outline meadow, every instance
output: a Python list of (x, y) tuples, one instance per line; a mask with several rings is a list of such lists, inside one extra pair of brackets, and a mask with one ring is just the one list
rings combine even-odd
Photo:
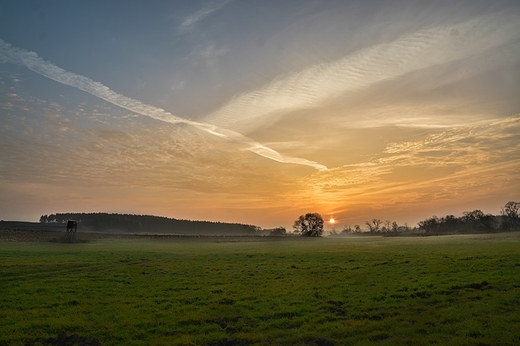
[(43, 242), (22, 242), (0, 243), (0, 345), (48, 345), (67, 344), (100, 345), (394, 345), (520, 345), (520, 233), (493, 234), (402, 238), (365, 237), (336, 239), (282, 238), (224, 239), (120, 240), (103, 239), (79, 244), (66, 244)]

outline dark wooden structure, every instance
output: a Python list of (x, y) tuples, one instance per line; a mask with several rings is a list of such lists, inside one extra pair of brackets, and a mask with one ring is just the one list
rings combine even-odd
[(68, 220), (67, 223), (67, 228), (64, 240), (68, 242), (75, 242), (76, 240), (77, 225), (77, 221), (73, 220)]

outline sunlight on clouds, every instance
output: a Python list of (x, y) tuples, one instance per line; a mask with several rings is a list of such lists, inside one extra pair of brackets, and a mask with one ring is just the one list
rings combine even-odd
[[(373, 4), (342, 5), (319, 2), (296, 8), (289, 4), (266, 4), (267, 11), (251, 15), (251, 4), (223, 0), (166, 7), (179, 10), (172, 25), (170, 10), (166, 27), (154, 17), (150, 28), (143, 26), (136, 37), (107, 44), (105, 32), (69, 43), (49, 37), (47, 41), (33, 41), (6, 34), (0, 41), (0, 195), (0, 211), (9, 209), (12, 216), (25, 204), (34, 213), (98, 211), (164, 215), (172, 217), (252, 223), (265, 227), (289, 226), (297, 215), (314, 211), (338, 219), (338, 227), (377, 218), (413, 222), (452, 207), (483, 209), (517, 199), (520, 192), (520, 123), (518, 90), (520, 73), (520, 18), (517, 6), (477, 4), (469, 6), (416, 3), (376, 9)], [(144, 43), (140, 36), (157, 38)], [(129, 85), (139, 80), (143, 85)], [(144, 20), (148, 13), (138, 14)]]
[[(383, 153), (393, 155), (382, 160), (389, 161), (397, 154), (402, 165), (404, 157), (407, 163), (435, 165), (457, 165), (462, 166), (483, 164), (500, 158), (505, 159), (514, 159), (520, 148), (518, 131), (520, 127), (520, 118), (518, 116), (503, 119), (488, 121), (486, 125), (463, 126), (455, 127), (439, 133), (433, 134), (418, 142), (410, 142), (390, 143)], [(436, 154), (437, 152), (442, 154), (442, 161)]]
[(266, 86), (258, 90), (238, 96), (219, 109), (207, 116), (205, 121), (227, 128), (235, 129), (243, 133), (251, 132), (251, 120), (255, 120), (258, 127), (260, 117), (281, 116), (279, 112), (288, 112), (300, 109), (317, 107), (338, 98), (345, 93), (365, 89), (376, 83), (395, 78), (413, 71), (445, 63), (471, 58), (493, 48), (511, 43), (513, 50), (518, 51), (518, 43), (513, 42), (519, 38), (520, 26), (520, 18), (504, 13), (477, 18), (458, 24), (428, 29), (403, 37), (391, 43), (377, 45), (354, 53), (338, 61), (317, 65), (290, 76), (281, 76)]
[[(474, 197), (481, 198), (492, 191), (517, 191), (520, 186), (515, 176), (520, 167), (520, 117), (516, 116), (487, 122), (487, 124), (462, 126), (436, 132), (418, 141), (389, 143), (384, 151), (371, 160), (354, 165), (347, 165), (301, 178), (298, 182), (299, 189), (288, 193), (288, 198), (301, 201), (304, 206), (306, 201), (312, 200), (319, 204), (329, 205), (329, 208), (350, 205), (351, 209), (343, 217), (348, 219), (368, 209), (383, 209), (397, 204), (403, 206), (426, 202), (431, 203), (449, 199), (470, 200)], [(333, 209), (341, 214), (341, 210)]]
[(297, 164), (310, 166), (320, 170), (328, 169), (323, 165), (309, 160), (286, 156), (251, 139), (231, 130), (218, 127), (214, 125), (184, 119), (162, 109), (125, 96), (117, 93), (106, 86), (87, 77), (70, 72), (42, 59), (34, 52), (28, 51), (14, 47), (0, 39), (0, 58), (4, 61), (23, 66), (41, 75), (63, 84), (71, 86), (95, 96), (110, 103), (138, 114), (170, 124), (183, 124), (192, 126), (209, 134), (237, 143), (241, 143), (245, 145), (246, 149), (266, 158), (279, 162)]
[[(223, 142), (203, 132), (188, 126), (165, 126), (159, 123), (145, 124), (142, 118), (113, 117), (110, 126), (94, 117), (88, 123), (84, 119), (72, 118), (68, 134), (63, 134), (58, 123), (76, 111), (62, 106), (60, 117), (44, 114), (39, 117), (13, 118), (12, 128), (23, 129), (40, 129), (27, 139), (20, 139), (15, 132), (2, 131), (2, 147), (10, 150), (1, 150), (2, 162), (9, 163), (2, 168), (2, 177), (8, 181), (47, 184), (57, 183), (74, 188), (86, 187), (132, 189), (136, 191), (144, 189), (153, 189), (159, 186), (181, 199), (190, 193), (223, 194), (239, 196), (254, 193), (265, 196), (275, 194), (278, 186), (284, 180), (279, 173), (275, 180), (275, 171), (261, 168), (262, 162), (252, 160), (251, 153), (241, 151), (241, 146), (227, 141)], [(115, 107), (104, 109), (113, 115), (118, 113)], [(32, 100), (38, 104), (42, 100)]]

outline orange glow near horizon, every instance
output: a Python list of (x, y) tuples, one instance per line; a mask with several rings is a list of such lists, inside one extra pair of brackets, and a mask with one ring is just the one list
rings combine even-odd
[[(76, 32), (75, 21), (24, 21), (26, 7), (17, 1), (5, 2), (5, 34), (0, 39), (0, 219), (38, 221), (41, 215), (64, 212), (101, 212), (156, 215), (179, 219), (252, 224), (263, 228), (290, 227), (299, 215), (319, 213), (328, 229), (361, 226), (371, 219), (412, 225), (431, 216), (460, 215), (465, 211), (479, 210), (496, 215), (508, 201), (520, 201), (520, 107), (517, 96), (520, 92), (520, 14), (517, 4), (488, 5), (485, 1), (467, 2), (464, 12), (459, 4), (416, 1), (374, 7), (369, 2), (329, 1), (301, 10), (299, 4), (218, 1), (210, 11), (206, 1), (192, 1), (189, 6), (171, 2), (159, 8), (142, 4), (144, 10), (114, 17), (97, 2), (80, 5), (97, 25), (81, 40), (63, 40), (63, 35), (48, 35), (44, 41), (23, 32)], [(129, 35), (118, 28), (131, 23), (135, 15), (143, 21), (141, 36)], [(75, 3), (70, 2), (58, 17), (53, 6), (41, 6), (42, 17), (65, 18)], [(158, 11), (177, 15), (156, 25)], [(127, 44), (106, 46), (106, 36)], [(259, 18), (247, 25), (240, 25), (253, 14)], [(383, 19), (384, 31), (377, 29)], [(172, 36), (177, 44), (171, 50)]]

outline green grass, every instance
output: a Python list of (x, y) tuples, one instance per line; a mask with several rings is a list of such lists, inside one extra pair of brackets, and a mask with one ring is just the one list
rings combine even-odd
[(277, 240), (221, 242), (202, 240), (141, 241), (105, 240), (82, 244), (26, 243), (0, 243), (0, 345), (46, 344), (55, 341), (60, 332), (99, 340), (105, 345), (246, 345), (339, 345), (360, 344), (402, 345), (413, 344), (466, 345), (519, 345), (520, 339), (520, 233), (414, 238), (282, 239)]

